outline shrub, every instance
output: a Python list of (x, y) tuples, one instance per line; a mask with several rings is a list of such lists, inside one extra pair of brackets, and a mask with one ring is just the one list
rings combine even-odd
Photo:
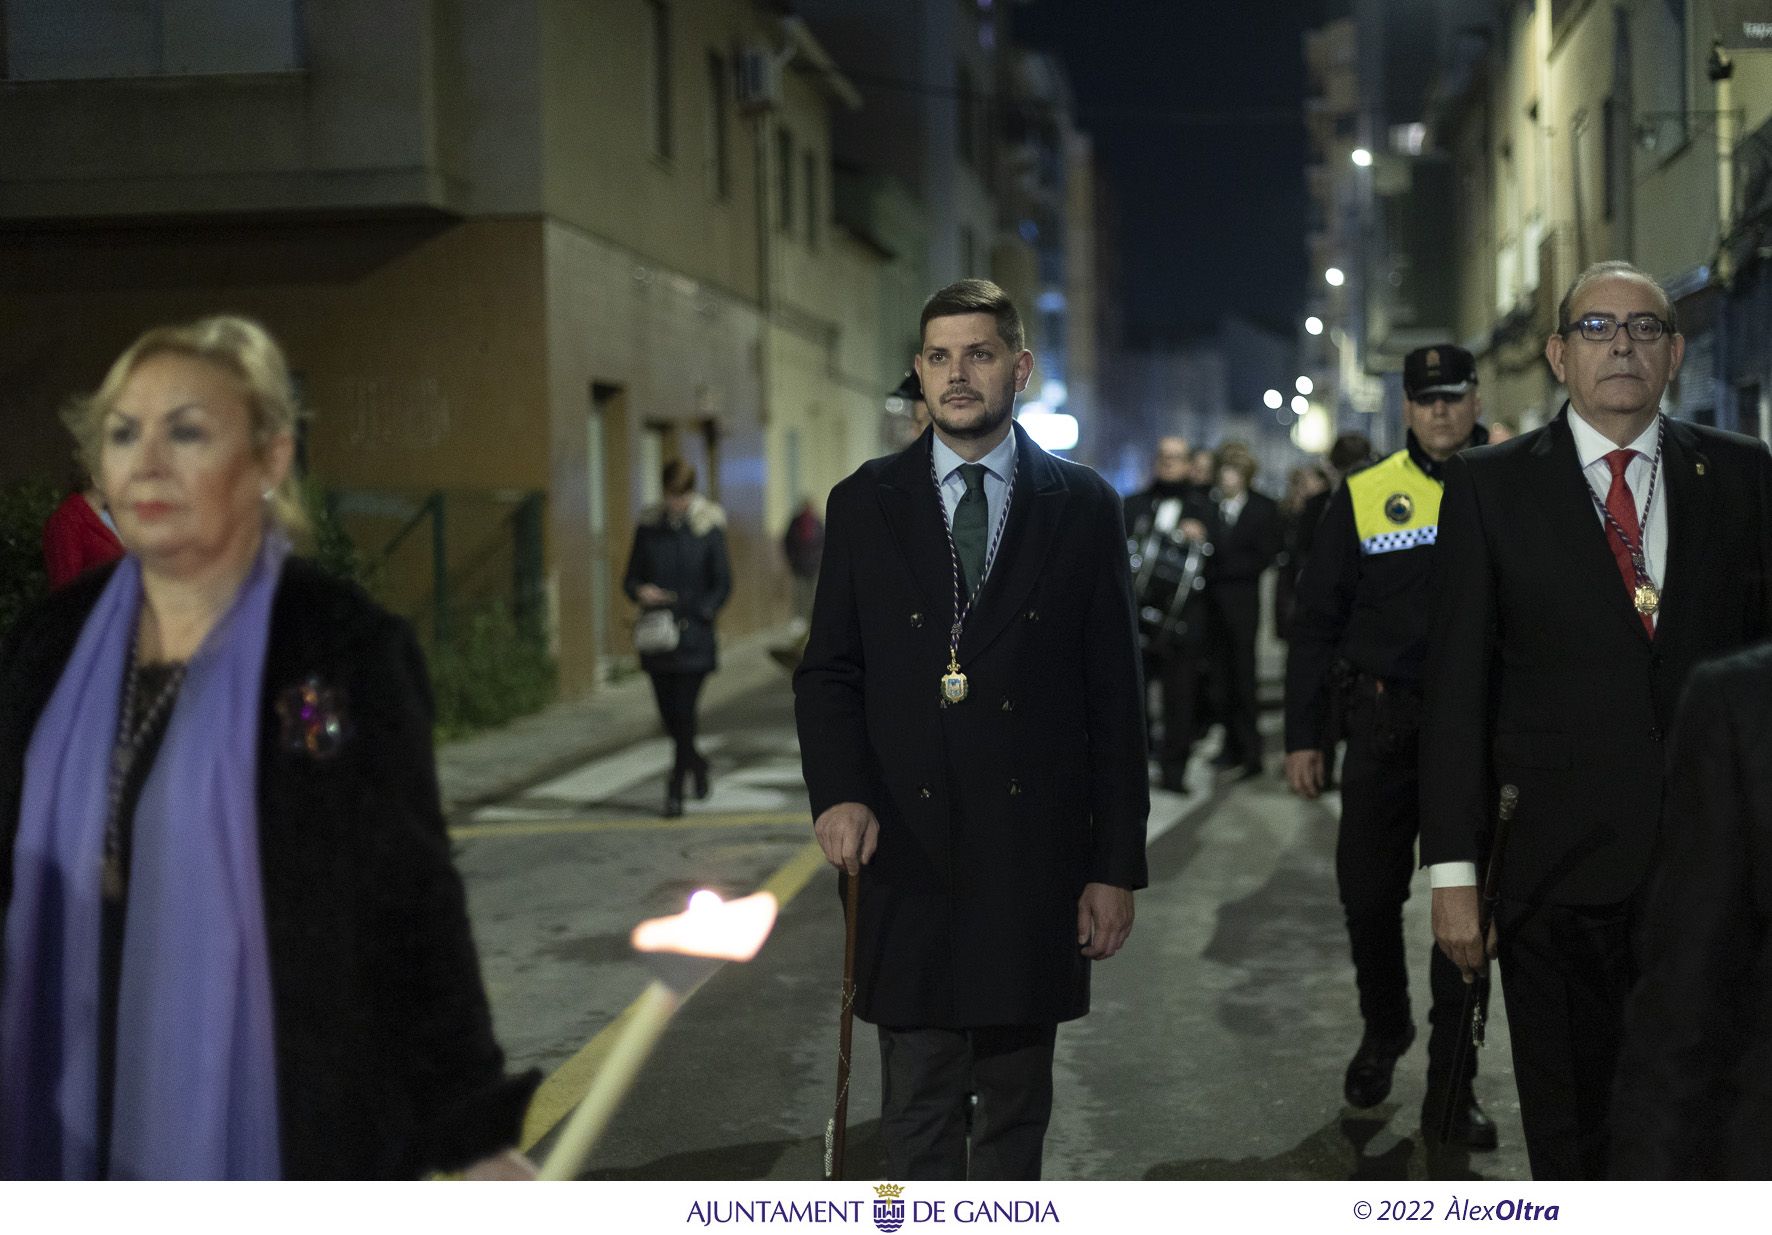
[(473, 614), (450, 639), (431, 650), (430, 671), (436, 701), (438, 741), (445, 741), (498, 725), (541, 709), (554, 699), (557, 669), (543, 641), (523, 635), (502, 603)]
[(24, 610), (47, 592), (47, 579), (42, 550), (42, 533), (44, 525), (65, 494), (59, 486), (43, 481), (23, 481), (0, 486), (0, 640), (4, 637)]

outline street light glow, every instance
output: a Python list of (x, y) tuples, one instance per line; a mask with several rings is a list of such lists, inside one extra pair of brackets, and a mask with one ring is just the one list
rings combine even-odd
[(1352, 161), (1356, 166), (1364, 168), (1371, 166), (1373, 162), (1373, 157), (1370, 151), (1364, 148), (1355, 148), (1351, 154)]
[(1324, 325), (1323, 320), (1315, 316), (1310, 316), (1305, 320), (1304, 325), (1307, 334), (1314, 336), (1318, 336), (1322, 334), (1324, 330)]
[(1264, 393), (1263, 400), (1268, 409), (1279, 409), (1284, 401), (1283, 395), (1279, 390), (1270, 388)]
[(1345, 275), (1339, 267), (1330, 267), (1325, 272), (1324, 276), (1328, 284), (1333, 287), (1341, 287), (1345, 281)]
[(1314, 384), (1309, 377), (1300, 375), (1295, 382), (1295, 388), (1299, 395), (1309, 396), (1314, 391)]
[(1293, 397), (1290, 403), (1291, 408), (1294, 413), (1301, 416), (1309, 409), (1309, 401), (1304, 395), (1300, 394)]

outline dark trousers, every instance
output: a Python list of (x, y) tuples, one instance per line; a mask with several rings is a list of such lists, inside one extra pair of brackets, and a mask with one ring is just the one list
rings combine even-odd
[(659, 673), (649, 674), (662, 722), (675, 747), (674, 774), (681, 774), (702, 765), (704, 761), (695, 749), (698, 698), (706, 677), (705, 673)]
[(1633, 942), (1635, 902), (1604, 906), (1534, 905), (1503, 900), (1498, 910), (1499, 959), (1529, 1163), (1534, 1180), (1606, 1178), (1612, 1091), (1622, 1035), (1625, 1001), (1637, 978), (1639, 960)]
[[(1388, 1037), (1400, 1036), (1412, 1022), (1402, 913), (1416, 866), (1416, 842), (1419, 829), (1417, 740), (1419, 723), (1419, 696), (1409, 688), (1380, 691), (1371, 679), (1360, 680), (1349, 703), (1346, 720), (1346, 752), (1342, 773), (1342, 814), (1336, 849), (1337, 884), (1345, 915), (1362, 1017), (1370, 1030)], [(1429, 1095), (1440, 1094), (1450, 1074), (1459, 1038), (1470, 1031), (1462, 1013), (1466, 988), (1458, 969), (1429, 939)], [(1465, 1081), (1475, 1075), (1476, 1051), (1466, 1050)]]
[(1219, 709), (1225, 728), (1225, 743), (1221, 761), (1259, 770), (1262, 762), (1262, 745), (1257, 726), (1256, 642), (1260, 618), (1258, 582), (1213, 582), (1205, 592), (1211, 607), (1212, 659), (1214, 663)]
[[(923, 1180), (1038, 1180), (1041, 1176), (1043, 1141), (1053, 1105), (1052, 1066), (1056, 1025), (980, 1027), (967, 1030), (878, 1028), (882, 1069), (881, 1133), (889, 1178)], [(972, 1093), (977, 1095), (968, 1156), (967, 1105)]]
[(1190, 639), (1165, 650), (1148, 652), (1144, 656), (1145, 681), (1156, 684), (1160, 698), (1161, 735), (1152, 748), (1166, 777), (1179, 777), (1185, 772), (1196, 736), (1201, 640)]

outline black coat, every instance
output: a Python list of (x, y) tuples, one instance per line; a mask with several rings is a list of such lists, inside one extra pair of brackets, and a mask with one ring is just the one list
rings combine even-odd
[(725, 516), (717, 505), (698, 496), (685, 519), (673, 525), (661, 505), (646, 508), (637, 527), (623, 583), (624, 592), (638, 605), (638, 585), (648, 582), (678, 594), (672, 609), (679, 621), (680, 641), (675, 651), (641, 656), (641, 666), (648, 673), (710, 673), (718, 667), (714, 619), (731, 594), (732, 576), (724, 536)]
[(1227, 528), (1219, 521), (1213, 541), (1214, 550), (1207, 564), (1208, 590), (1239, 586), (1258, 587), (1261, 575), (1274, 561), (1282, 546), (1282, 528), (1278, 505), (1274, 499), (1251, 489), (1235, 523)]
[(865, 1020), (896, 1028), (1055, 1023), (1087, 1013), (1090, 964), (1076, 944), (1077, 899), (1087, 882), (1137, 889), (1146, 883), (1144, 844), (1148, 797), (1142, 686), (1119, 498), (1094, 472), (1046, 454), (1017, 426), (1018, 476), (998, 558), (963, 634), (958, 654), (971, 689), (965, 702), (944, 707), (940, 690), (952, 611), (951, 566), (940, 501), (930, 481), (930, 431), (900, 454), (870, 461), (834, 489), (828, 502), (826, 547), (807, 647), (795, 679), (798, 732), (813, 815), (843, 801), (866, 804), (880, 820), (879, 850), (861, 876), (856, 1010)]
[(1772, 645), (1701, 666), (1693, 674), (1674, 729), (1661, 865), (1644, 917), (1642, 978), (1629, 1004), (1612, 1117), (1615, 1134), (1611, 1168), (1618, 1178), (1765, 1178), (1772, 1170), (1772, 913)]
[[(284, 1175), (289, 1178), (397, 1178), (457, 1167), (516, 1143), (536, 1075), (508, 1079), (495, 1039), (466, 914), (463, 886), (450, 861), (431, 748), (432, 704), (423, 658), (407, 625), (379, 608), (360, 590), (292, 557), (285, 565), (273, 603), (260, 722), (258, 781), (261, 861), (273, 1000)], [(111, 570), (87, 575), (27, 613), (0, 652), (0, 924), (10, 898), (26, 748)], [(284, 749), (276, 701), (284, 690), (314, 675), (340, 689), (351, 735), (335, 758), (318, 759)]]
[(1634, 894), (1651, 867), (1664, 784), (1664, 737), (1686, 679), (1697, 663), (1772, 635), (1772, 456), (1763, 442), (1674, 420), (1667, 423), (1662, 469), (1669, 534), (1662, 607), (1651, 641), (1626, 593), (1580, 466), (1566, 411), (1542, 429), (1458, 455), (1447, 463), (1432, 588), (1436, 610), (1427, 663), (1420, 794), (1423, 864), (1480, 858), (1500, 783), (1515, 784), (1521, 795), (1503, 863), (1502, 894), (1510, 900), (1568, 905), (1617, 904)]

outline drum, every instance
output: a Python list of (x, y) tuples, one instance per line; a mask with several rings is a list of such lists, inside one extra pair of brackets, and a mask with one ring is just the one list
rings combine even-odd
[(1188, 604), (1205, 586), (1203, 568), (1213, 549), (1209, 543), (1196, 543), (1176, 531), (1164, 532), (1153, 529), (1128, 541), (1141, 646), (1145, 652), (1160, 654), (1173, 650), (1188, 632), (1190, 619), (1186, 612)]

